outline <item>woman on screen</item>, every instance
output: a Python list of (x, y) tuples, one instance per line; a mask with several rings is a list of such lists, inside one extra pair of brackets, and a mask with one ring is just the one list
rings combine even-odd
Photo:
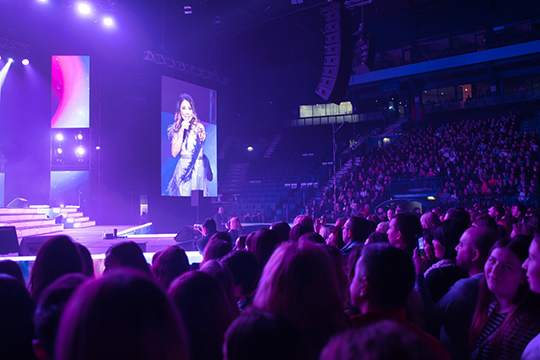
[(171, 141), (171, 155), (175, 158), (180, 156), (169, 184), (167, 190), (168, 195), (175, 196), (191, 196), (192, 190), (203, 190), (203, 196), (208, 196), (208, 189), (207, 178), (203, 158), (203, 147), (206, 137), (205, 129), (199, 120), (192, 97), (188, 94), (180, 94), (177, 104), (174, 119), (174, 123), (168, 127), (168, 134)]

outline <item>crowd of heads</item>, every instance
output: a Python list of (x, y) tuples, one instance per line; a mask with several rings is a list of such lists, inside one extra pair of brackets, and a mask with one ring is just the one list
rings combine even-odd
[[(521, 351), (540, 331), (540, 284), (540, 253), (539, 214), (535, 209), (502, 208), (496, 210), (456, 209), (421, 214), (391, 211), (378, 217), (378, 222), (355, 216), (340, 219), (331, 227), (300, 215), (292, 225), (278, 223), (245, 236), (243, 244), (226, 233), (215, 233), (204, 249), (202, 264), (189, 264), (185, 250), (176, 245), (155, 254), (151, 264), (147, 263), (140, 247), (132, 242), (117, 243), (106, 252), (104, 273), (96, 278), (83, 259), (88, 253), (66, 236), (56, 236), (45, 242), (38, 252), (27, 286), (17, 263), (8, 260), (0, 262), (0, 335), (3, 340), (0, 349), (2, 359), (254, 359), (284, 358), (289, 359), (388, 359), (399, 353), (403, 359), (449, 359), (450, 350), (443, 347), (432, 327), (429, 311), (418, 311), (419, 275), (425, 280), (430, 300), (437, 302), (451, 292), (455, 282), (482, 274), (469, 327), (461, 329), (468, 334), (468, 351), (474, 354), (480, 344), (489, 341), (488, 353), (494, 356), (510, 351)], [(508, 315), (486, 341), (485, 330), (492, 327), (493, 306), (503, 308)], [(510, 235), (503, 223), (506, 218), (512, 225)], [(387, 230), (376, 225), (387, 222)], [(409, 311), (411, 321), (404, 316)]]

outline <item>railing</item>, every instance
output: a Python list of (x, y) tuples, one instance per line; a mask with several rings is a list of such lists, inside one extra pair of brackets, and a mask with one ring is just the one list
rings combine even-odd
[(391, 180), (390, 187), (390, 193), (395, 195), (402, 194), (417, 194), (428, 193), (432, 194), (438, 192), (442, 187), (442, 179), (437, 177), (428, 177), (426, 178), (405, 178), (395, 179)]
[(518, 196), (514, 195), (500, 196), (495, 197), (491, 196), (478, 195), (474, 196), (461, 197), (457, 199), (442, 200), (438, 198), (435, 201), (434, 207), (440, 207), (444, 209), (447, 209), (455, 207), (472, 208), (477, 204), (482, 209), (486, 209), (497, 203), (507, 206), (511, 206), (519, 204), (523, 204), (527, 207), (539, 207), (540, 198), (538, 195), (530, 196), (526, 199), (520, 200)]
[(382, 111), (362, 114), (335, 115), (327, 116), (311, 117), (288, 120), (283, 121), (283, 127), (315, 126), (320, 125), (341, 124), (345, 122), (352, 123), (356, 123), (366, 121), (370, 121), (379, 120), (383, 119), (383, 115)]
[(425, 113), (433, 113), (437, 112), (458, 110), (497, 105), (521, 102), (532, 101), (540, 99), (540, 90), (534, 90), (536, 91), (524, 92), (520, 92), (512, 94), (500, 95), (474, 99), (468, 99), (460, 101), (447, 102), (431, 105), (425, 105), (424, 108)]

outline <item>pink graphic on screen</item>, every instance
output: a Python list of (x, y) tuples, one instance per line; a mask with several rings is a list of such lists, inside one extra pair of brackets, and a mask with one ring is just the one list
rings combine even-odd
[(52, 63), (51, 72), (52, 108), (53, 116), (51, 122), (51, 128), (89, 128), (90, 108), (89, 69), (89, 56), (52, 56)]

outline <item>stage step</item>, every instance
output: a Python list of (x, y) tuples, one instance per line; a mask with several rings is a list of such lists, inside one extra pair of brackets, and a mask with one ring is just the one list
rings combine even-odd
[(73, 228), (82, 228), (91, 227), (96, 225), (96, 222), (94, 221), (84, 221), (80, 222), (76, 222), (72, 224), (73, 226)]
[(34, 227), (55, 225), (55, 223), (54, 219), (47, 219), (45, 220), (36, 220), (30, 221), (26, 220), (20, 221), (15, 221), (4, 223), (5, 222), (0, 222), (0, 226), (14, 226), (19, 229), (24, 229)]
[(56, 224), (58, 225), (43, 226), (24, 229), (18, 229), (17, 227), (17, 235), (20, 241), (23, 237), (29, 236), (45, 234), (62, 231), (64, 228), (63, 224)]
[(49, 218), (44, 214), (35, 214), (37, 213), (31, 214), (26, 213), (24, 214), (18, 214), (0, 215), (0, 223), (11, 222), (16, 222), (28, 220), (46, 220)]
[(19, 214), (36, 214), (38, 213), (37, 209), (27, 208), (0, 208), (0, 215)]

